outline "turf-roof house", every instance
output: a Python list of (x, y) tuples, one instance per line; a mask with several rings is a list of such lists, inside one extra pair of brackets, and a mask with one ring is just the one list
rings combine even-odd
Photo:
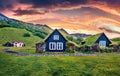
[(85, 39), (85, 45), (92, 45), (97, 44), (102, 47), (105, 47), (110, 45), (111, 43), (111, 42), (107, 36), (103, 33), (99, 33), (101, 34), (95, 34), (97, 35), (90, 36)]
[(66, 41), (67, 41), (63, 35), (56, 29), (47, 37), (46, 41), (45, 39), (46, 48), (45, 46), (46, 51), (51, 52), (64, 52), (66, 48)]

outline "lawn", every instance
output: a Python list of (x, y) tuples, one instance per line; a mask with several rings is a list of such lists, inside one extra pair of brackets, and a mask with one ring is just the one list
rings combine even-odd
[(120, 76), (120, 54), (112, 55), (112, 54), (105, 56), (64, 56), (66, 57), (62, 56), (18, 56), (7, 54), (9, 53), (2, 52), (2, 48), (0, 48), (0, 76)]
[[(42, 41), (44, 39), (38, 38), (40, 37), (35, 36), (30, 32), (24, 29), (20, 29), (16, 28), (4, 27), (6, 28), (0, 28), (0, 46), (6, 43), (7, 42), (12, 42), (17, 41), (18, 42), (22, 42), (27, 46), (35, 46), (35, 44)], [(30, 35), (30, 37), (24, 37), (24, 33), (25, 35), (26, 33)]]

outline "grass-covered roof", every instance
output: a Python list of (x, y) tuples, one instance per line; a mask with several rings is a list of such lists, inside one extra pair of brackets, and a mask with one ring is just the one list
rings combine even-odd
[(50, 33), (44, 40), (45, 42), (47, 40), (49, 36), (51, 36), (52, 33), (56, 30), (63, 36), (63, 39), (64, 37), (66, 41), (66, 36), (68, 36), (66, 33), (58, 29), (56, 29), (54, 30), (52, 30), (54, 31)]
[(97, 34), (92, 36), (87, 37), (84, 41), (85, 41), (85, 45), (93, 45), (97, 39), (101, 36), (102, 33)]

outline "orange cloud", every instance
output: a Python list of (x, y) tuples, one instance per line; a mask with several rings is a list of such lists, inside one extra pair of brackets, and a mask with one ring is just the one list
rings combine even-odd
[[(120, 32), (119, 31), (116, 27), (120, 27), (120, 11), (117, 2), (114, 3), (116, 4), (111, 5), (111, 2), (114, 0), (85, 0), (87, 1), (79, 0), (73, 0), (72, 2), (68, 0), (69, 1), (61, 2), (61, 1), (54, 4), (54, 1), (52, 5), (51, 3), (52, 3), (51, 1), (49, 5), (48, 6), (45, 2), (45, 6), (44, 4), (38, 5), (40, 4), (34, 5), (37, 4), (33, 2), (29, 2), (29, 0), (25, 1), (23, 1), (20, 3), (17, 2), (14, 4), (18, 5), (13, 8), (12, 7), (12, 11), (8, 10), (6, 10), (3, 12), (11, 18), (13, 18), (27, 22), (35, 23), (46, 24), (52, 27), (53, 28), (64, 28), (68, 30), (70, 34), (71, 33), (77, 33), (75, 32), (84, 33), (88, 33), (93, 34), (101, 32), (105, 32), (105, 33), (109, 34), (110, 31), (114, 31), (115, 34), (115, 30), (116, 31)], [(106, 31), (106, 27), (105, 27), (103, 26), (105, 26), (109, 27), (109, 32), (108, 29)], [(14, 12), (18, 10), (18, 8), (22, 9), (17, 12)], [(111, 27), (112, 27), (116, 28), (112, 30)], [(41, 12), (47, 14), (40, 14)], [(13, 15), (15, 14), (19, 14), (17, 16)], [(105, 29), (98, 29), (102, 27), (103, 28)], [(21, 16), (21, 10), (23, 14)], [(116, 36), (119, 36), (117, 33)], [(25, 13), (23, 12), (28, 11)], [(59, 12), (62, 11), (62, 13)], [(108, 23), (109, 25), (109, 26), (107, 25)], [(30, 12), (32, 11), (33, 13)], [(33, 14), (36, 13), (38, 14)], [(117, 1), (119, 0), (115, 0)], [(45, 12), (46, 11), (48, 12)]]

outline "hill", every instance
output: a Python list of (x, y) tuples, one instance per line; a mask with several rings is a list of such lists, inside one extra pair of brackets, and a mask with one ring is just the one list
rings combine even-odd
[[(20, 41), (26, 44), (26, 46), (35, 46), (36, 43), (42, 41), (42, 39), (36, 36), (35, 36), (30, 32), (24, 29), (20, 29), (16, 28), (4, 27), (6, 28), (0, 28), (0, 43), (1, 45), (7, 42)], [(24, 33), (25, 35), (26, 33), (30, 35), (30, 37), (24, 37)]]
[(44, 39), (52, 30), (51, 28), (46, 25), (40, 24), (34, 24), (21, 21), (14, 19), (9, 18), (0, 13), (0, 28), (5, 27), (11, 27), (18, 28), (25, 29), (30, 32), (34, 34), (33, 35), (37, 36)]
[[(40, 24), (36, 24), (28, 23), (14, 19), (9, 18), (5, 16), (2, 14), (0, 14), (0, 28), (7, 27), (12, 27), (21, 29), (25, 29), (30, 32), (35, 36), (37, 36), (44, 40), (53, 30), (53, 29), (46, 25)], [(59, 29), (60, 33), (69, 40), (77, 43), (79, 43), (81, 42), (77, 40), (81, 40), (76, 38), (78, 37), (72, 36), (68, 33), (67, 34), (66, 30), (62, 29)]]
[(120, 38), (115, 38), (111, 39), (112, 43), (115, 44), (120, 44)]
[(87, 34), (79, 33), (74, 33), (69, 35), (73, 36), (84, 39), (85, 38), (89, 36), (93, 36), (91, 34)]

